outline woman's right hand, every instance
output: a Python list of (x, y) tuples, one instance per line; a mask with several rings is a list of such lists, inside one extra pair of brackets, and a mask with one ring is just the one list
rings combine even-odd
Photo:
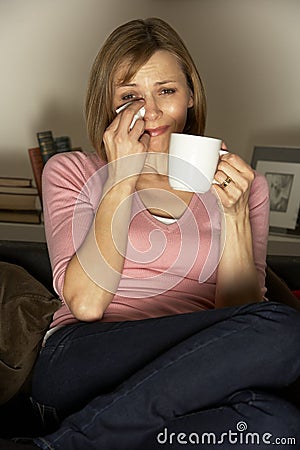
[(103, 140), (109, 165), (109, 174), (120, 181), (128, 177), (138, 178), (143, 168), (149, 146), (150, 136), (144, 132), (145, 128), (145, 121), (139, 118), (131, 130), (130, 127), (134, 116), (144, 104), (144, 100), (135, 101), (116, 116), (104, 133)]

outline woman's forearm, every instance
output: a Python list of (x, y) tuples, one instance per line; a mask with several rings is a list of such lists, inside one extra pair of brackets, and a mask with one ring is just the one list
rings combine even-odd
[(66, 270), (63, 293), (65, 300), (76, 318), (86, 321), (99, 320), (114, 296), (119, 284), (124, 263), (131, 213), (132, 195), (135, 189), (138, 178), (144, 166), (150, 139), (150, 135), (144, 132), (146, 123), (142, 120), (138, 120), (129, 134), (128, 129), (135, 115), (143, 105), (145, 101), (137, 101), (116, 116), (103, 135), (103, 140), (108, 161), (108, 178), (106, 183), (103, 187), (103, 195), (93, 224), (80, 248), (72, 258)]
[(127, 179), (113, 185), (104, 195), (101, 201), (93, 224), (80, 248), (70, 261), (66, 270), (63, 293), (64, 298), (70, 309), (77, 319), (85, 321), (99, 320), (112, 300), (118, 287), (124, 263), (124, 257), (126, 249), (131, 211), (132, 194), (135, 188), (135, 181)]
[(218, 268), (217, 276), (216, 297), (216, 307), (222, 307), (240, 305), (260, 301), (262, 297), (253, 256), (252, 239), (251, 227), (249, 217), (249, 211), (239, 217), (229, 215), (225, 215), (224, 234), (224, 247)]

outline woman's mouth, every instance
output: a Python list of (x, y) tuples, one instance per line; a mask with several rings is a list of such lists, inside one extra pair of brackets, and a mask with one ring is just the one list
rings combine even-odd
[(150, 135), (150, 137), (155, 137), (159, 136), (163, 134), (168, 130), (169, 126), (160, 126), (162, 127), (152, 128), (147, 128), (144, 132)]

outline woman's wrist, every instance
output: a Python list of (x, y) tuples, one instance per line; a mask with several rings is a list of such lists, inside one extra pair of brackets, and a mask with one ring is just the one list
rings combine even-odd
[(117, 194), (121, 196), (118, 198), (123, 198), (131, 195), (135, 191), (137, 182), (140, 175), (133, 175), (125, 177), (119, 177), (116, 173), (115, 177), (114, 175), (109, 176), (107, 180), (103, 186), (103, 191), (102, 198), (110, 192), (119, 193)]

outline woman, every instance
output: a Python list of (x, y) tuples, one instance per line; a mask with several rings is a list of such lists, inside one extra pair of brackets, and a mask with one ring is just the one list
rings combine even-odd
[[(88, 89), (86, 107), (87, 125), (95, 153), (87, 154), (77, 152), (53, 156), (45, 168), (43, 184), (47, 240), (53, 269), (54, 285), (62, 301), (62, 307), (56, 314), (35, 368), (32, 390), (33, 399), (40, 411), (52, 411), (58, 419), (57, 429), (28, 444), (12, 444), (14, 448), (73, 449), (153, 449), (162, 445), (179, 448), (183, 445), (200, 445), (244, 448), (244, 430), (255, 433), (261, 449), (276, 437), (294, 437), (299, 439), (299, 410), (279, 396), (281, 389), (294, 382), (300, 375), (299, 350), (299, 314), (286, 306), (263, 301), (269, 201), (266, 179), (256, 173), (238, 156), (230, 152), (220, 157), (215, 177), (217, 182), (208, 193), (200, 195), (170, 189), (166, 172), (169, 139), (172, 132), (204, 134), (206, 112), (204, 91), (196, 68), (183, 42), (174, 30), (163, 20), (152, 18), (145, 20), (135, 20), (119, 27), (109, 36), (94, 62)], [(144, 107), (144, 116), (132, 124), (134, 116)], [(128, 101), (129, 106), (116, 113)]]

